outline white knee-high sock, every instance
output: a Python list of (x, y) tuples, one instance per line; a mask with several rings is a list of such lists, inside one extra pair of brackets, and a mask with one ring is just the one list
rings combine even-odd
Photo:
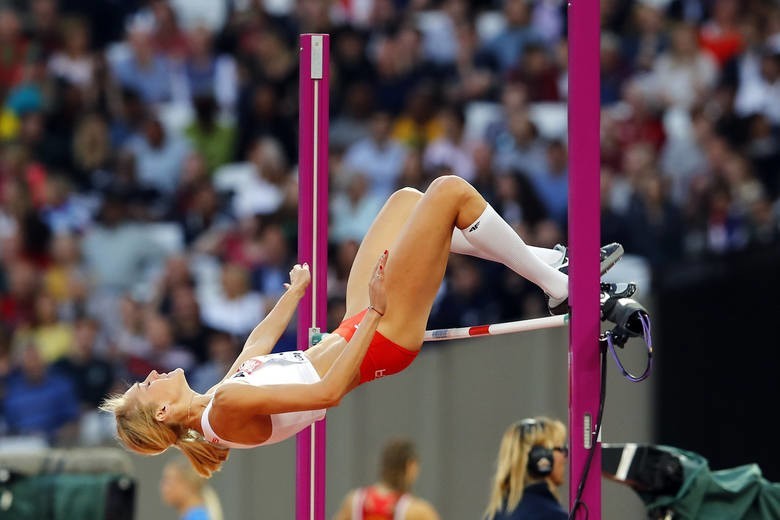
[[(457, 254), (469, 255), (491, 261), (502, 263), (499, 259), (493, 257), (487, 252), (478, 249), (465, 238), (464, 231), (455, 227), (453, 230), (450, 251)], [(527, 247), (538, 257), (545, 263), (551, 266), (555, 266), (561, 261), (563, 254), (560, 250), (546, 248), (542, 248), (528, 245)]]
[(489, 204), (482, 213), (471, 225), (462, 230), (466, 241), (479, 251), (504, 264), (518, 274), (531, 281), (542, 288), (544, 292), (556, 299), (568, 296), (568, 277), (539, 258), (532, 250)]
[(480, 250), (466, 240), (462, 230), (456, 227), (453, 229), (450, 252), (458, 254), (468, 255), (495, 262), (501, 263), (500, 260), (492, 256), (487, 252)]

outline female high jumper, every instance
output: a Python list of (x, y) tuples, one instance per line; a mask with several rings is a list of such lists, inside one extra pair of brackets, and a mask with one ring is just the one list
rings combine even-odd
[[(500, 262), (545, 290), (552, 314), (568, 313), (568, 259), (564, 248), (545, 249), (528, 246), (471, 185), (459, 177), (445, 176), (435, 179), (425, 193), (404, 187), (389, 198), (363, 239), (351, 269), (347, 285), (345, 319), (338, 328), (309, 350), (269, 354), (289, 323), (310, 280), (308, 265), (297, 265), (291, 270), (288, 288), (265, 319), (249, 334), (242, 351), (222, 381), (201, 395), (190, 388), (181, 369), (162, 374), (152, 371), (144, 381), (132, 385), (124, 394), (108, 397), (100, 408), (115, 413), (119, 440), (132, 451), (148, 455), (159, 454), (171, 446), (179, 447), (199, 473), (207, 477), (227, 459), (229, 448), (248, 448), (280, 442), (325, 416), (326, 408), (338, 405), (341, 399), (360, 384), (400, 372), (414, 360), (421, 348), (427, 321), (451, 251)], [(601, 272), (606, 272), (620, 257), (624, 249), (617, 243), (601, 249)]]

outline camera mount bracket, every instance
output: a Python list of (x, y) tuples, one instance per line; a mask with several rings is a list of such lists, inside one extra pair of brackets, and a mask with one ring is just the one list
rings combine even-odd
[[(653, 353), (649, 314), (643, 305), (631, 298), (636, 293), (636, 283), (601, 283), (601, 321), (613, 323), (614, 327), (602, 333), (599, 339), (599, 343), (602, 349), (609, 349), (614, 360), (625, 377), (633, 382), (638, 382), (648, 378), (652, 368), (652, 357)], [(647, 348), (647, 363), (644, 371), (641, 375), (637, 376), (625, 369), (616, 352), (615, 346), (623, 348), (629, 339), (642, 336)]]

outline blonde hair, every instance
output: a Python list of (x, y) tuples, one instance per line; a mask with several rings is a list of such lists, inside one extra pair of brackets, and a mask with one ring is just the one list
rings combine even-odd
[(208, 512), (208, 516), (209, 520), (223, 520), (223, 513), (219, 498), (216, 492), (196, 470), (192, 465), (188, 464), (181, 458), (177, 458), (168, 463), (169, 466), (174, 467), (182, 478), (195, 492), (203, 501), (204, 505)]
[[(565, 442), (567, 433), (565, 425), (560, 421), (546, 417), (540, 416), (514, 423), (505, 431), (500, 444), (497, 461), (497, 467), (493, 481), (490, 499), (484, 515), (488, 520), (492, 520), (500, 511), (513, 511), (518, 505), (522, 497), (524, 488), (531, 483), (544, 479), (535, 478), (527, 473), (527, 468), (530, 450), (535, 446), (543, 446), (551, 449)], [(551, 491), (557, 495), (556, 489), (551, 485)]]
[(116, 419), (118, 439), (129, 449), (142, 455), (158, 455), (174, 445), (186, 456), (197, 473), (206, 478), (211, 477), (212, 473), (219, 470), (223, 462), (228, 458), (229, 450), (213, 445), (206, 441), (200, 433), (183, 425), (175, 424), (166, 424), (155, 419), (156, 404), (143, 405), (120, 394), (107, 397), (100, 406), (101, 410), (113, 413)]

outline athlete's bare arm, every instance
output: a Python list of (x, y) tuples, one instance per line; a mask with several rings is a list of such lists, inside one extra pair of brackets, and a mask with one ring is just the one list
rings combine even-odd
[(326, 408), (338, 405), (344, 395), (348, 392), (364, 358), (386, 306), (386, 297), (384, 283), (384, 268), (388, 256), (386, 251), (377, 262), (374, 276), (369, 284), (370, 300), (372, 307), (363, 317), (356, 332), (319, 382), (311, 384), (270, 385), (257, 387), (238, 384), (226, 384), (219, 387), (216, 392), (213, 406), (222, 413), (244, 414), (251, 410), (252, 415), (264, 415)]
[(290, 272), (290, 284), (285, 284), (286, 290), (266, 317), (255, 327), (246, 340), (241, 352), (222, 380), (206, 393), (212, 393), (214, 388), (220, 384), (228, 377), (237, 371), (241, 364), (248, 359), (270, 353), (288, 326), (311, 279), (309, 268), (307, 264), (296, 264)]

